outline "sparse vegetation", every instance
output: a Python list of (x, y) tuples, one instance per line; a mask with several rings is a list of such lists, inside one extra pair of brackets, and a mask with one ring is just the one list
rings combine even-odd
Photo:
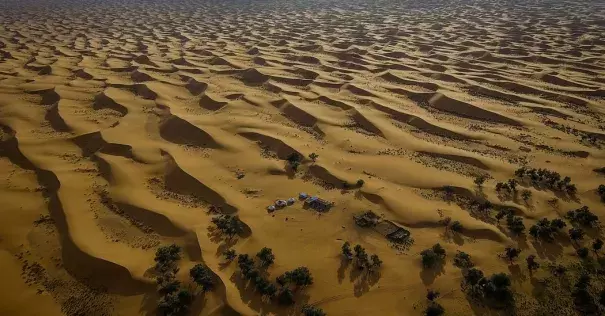
[(316, 154), (316, 153), (312, 153), (308, 156), (313, 162), (317, 162), (316, 161), (319, 156), (319, 155)]
[(432, 248), (426, 249), (421, 252), (422, 263), (423, 267), (428, 268), (432, 268), (438, 265), (443, 263), (446, 255), (445, 249), (438, 243), (434, 245), (433, 244)]
[(595, 214), (591, 212), (587, 206), (584, 206), (579, 209), (568, 211), (565, 217), (572, 223), (587, 227), (594, 227), (598, 223), (599, 219)]

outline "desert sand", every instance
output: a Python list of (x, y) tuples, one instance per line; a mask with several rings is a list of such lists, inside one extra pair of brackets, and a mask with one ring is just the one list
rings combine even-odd
[[(564, 214), (584, 206), (603, 219), (605, 209), (596, 189), (605, 182), (605, 175), (594, 170), (605, 166), (605, 5), (599, 1), (375, 1), (315, 0), (281, 1), (6, 0), (0, 2), (0, 234), (0, 315), (156, 315), (158, 298), (154, 267), (155, 250), (174, 243), (182, 248), (176, 277), (190, 289), (189, 269), (199, 262), (211, 269), (216, 287), (207, 293), (196, 293), (189, 315), (299, 315), (303, 304), (315, 305), (329, 315), (423, 315), (429, 288), (442, 293), (436, 301), (451, 315), (495, 315), (512, 313), (480, 305), (461, 288), (465, 273), (452, 262), (457, 251), (464, 251), (486, 275), (502, 272), (510, 275), (515, 296), (514, 311), (520, 315), (577, 315), (570, 293), (587, 260), (594, 264), (603, 254), (589, 252), (589, 259), (578, 259), (577, 248), (588, 247), (601, 233), (598, 226), (586, 231), (585, 240), (570, 241), (566, 231), (574, 225)], [(313, 275), (313, 284), (296, 292), (293, 307), (263, 299), (242, 276), (236, 261), (229, 263), (221, 254), (228, 249), (253, 256), (263, 247), (272, 248), (276, 262), (265, 271), (270, 282), (286, 271), (305, 265)], [(569, 193), (542, 187), (514, 174), (521, 167), (550, 169), (570, 178), (577, 191)], [(379, 221), (410, 231), (411, 239), (403, 245), (387, 240), (381, 230), (357, 226), (353, 216), (370, 210), (380, 217)], [(340, 254), (345, 240), (379, 256), (383, 263), (377, 272), (359, 271)], [(563, 218), (568, 225), (549, 243), (538, 241), (526, 231), (543, 218)], [(223, 212), (241, 219), (241, 232), (232, 239), (220, 237), (210, 220)], [(439, 242), (448, 253), (440, 268), (423, 268), (420, 252)], [(297, 196), (303, 192), (335, 203), (327, 213), (305, 207)], [(516, 236), (496, 214), (503, 210), (521, 218), (527, 230)], [(517, 179), (519, 192), (496, 192), (496, 183)], [(296, 198), (295, 204), (270, 212), (266, 209), (277, 199)], [(523, 250), (513, 263), (502, 257), (506, 246)], [(567, 266), (566, 282), (552, 275), (552, 266)], [(530, 273), (524, 261), (535, 254), (541, 268)], [(605, 283), (595, 275), (590, 290), (596, 296)], [(296, 171), (286, 159), (301, 157)], [(448, 224), (457, 221), (464, 227), (456, 233)], [(487, 179), (481, 187), (473, 182), (481, 175)], [(526, 189), (532, 197), (520, 197)]]

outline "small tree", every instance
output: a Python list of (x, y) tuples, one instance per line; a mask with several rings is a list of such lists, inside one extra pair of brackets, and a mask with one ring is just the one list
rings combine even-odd
[(157, 249), (154, 260), (156, 263), (156, 269), (160, 272), (166, 272), (171, 269), (174, 269), (174, 262), (180, 259), (180, 253), (181, 249), (177, 244), (173, 244), (168, 246), (164, 246)]
[(506, 217), (509, 212), (505, 210), (501, 210), (495, 215), (495, 219), (496, 218), (498, 222), (504, 218), (505, 217)]
[(362, 187), (365, 183), (366, 182), (362, 179), (358, 179), (356, 183), (357, 187)]
[(527, 266), (527, 267), (530, 272), (530, 274), (535, 270), (537, 270), (540, 266), (540, 265), (536, 260), (536, 256), (532, 254), (526, 258)]
[(570, 239), (576, 243), (577, 245), (578, 240), (582, 240), (584, 237), (584, 231), (580, 228), (572, 228), (568, 231)]
[(313, 162), (317, 162), (316, 161), (319, 156), (320, 155), (318, 155), (315, 153), (311, 153), (310, 155), (309, 153), (309, 157)]
[(433, 301), (439, 297), (440, 296), (440, 292), (433, 290), (429, 289), (426, 296), (429, 301)]
[(523, 190), (521, 194), (522, 199), (526, 202), (530, 200), (532, 196), (532, 192), (528, 190)]
[(372, 254), (370, 259), (371, 259), (370, 271), (375, 271), (379, 269), (382, 265), (382, 261), (376, 254)]
[(422, 265), (426, 268), (431, 268), (437, 265), (442, 263), (446, 255), (445, 251), (440, 244), (435, 244), (432, 248), (424, 250), (420, 253), (422, 258)]
[(172, 316), (173, 315), (182, 315), (188, 312), (189, 306), (193, 300), (193, 297), (189, 291), (185, 289), (181, 289), (180, 291), (171, 293), (164, 296), (159, 300), (158, 305), (158, 309), (161, 311), (162, 315)]
[(474, 264), (471, 259), (470, 255), (464, 252), (458, 251), (454, 258), (454, 265), (460, 268), (464, 268), (467, 269), (471, 268), (475, 265)]
[(595, 253), (596, 253), (601, 249), (602, 249), (604, 243), (602, 239), (598, 238), (599, 239), (594, 240), (592, 244), (592, 248)]
[(458, 221), (453, 221), (451, 225), (451, 230), (458, 233), (462, 232), (463, 228), (463, 225)]
[(510, 261), (511, 265), (513, 261), (520, 255), (521, 251), (521, 249), (512, 247), (506, 247), (505, 250), (505, 254), (506, 258)]
[(485, 182), (487, 178), (485, 175), (479, 175), (474, 179), (474, 183), (479, 187), (483, 187), (482, 186)]
[(426, 316), (440, 316), (444, 314), (445, 312), (445, 310), (439, 303), (435, 302), (430, 302), (427, 306), (425, 313)]
[(293, 171), (297, 171), (300, 164), (302, 160), (302, 158), (298, 153), (294, 152), (288, 156), (286, 160), (287, 160), (289, 165), (292, 169)]
[(473, 286), (478, 284), (484, 277), (484, 273), (480, 270), (476, 268), (472, 268), (468, 270), (464, 276), (465, 281), (468, 285)]
[(508, 213), (507, 218), (507, 226), (511, 232), (518, 235), (524, 232), (525, 230), (525, 226), (521, 217), (515, 216), (512, 213)]
[(291, 305), (295, 302), (294, 299), (294, 294), (289, 288), (285, 287), (283, 288), (282, 288), (277, 297), (278, 302), (283, 305)]
[(265, 247), (264, 247), (255, 255), (260, 259), (260, 263), (262, 267), (268, 267), (274, 263), (275, 257), (272, 251), (272, 249)]
[(301, 311), (304, 316), (325, 316), (326, 314), (321, 308), (305, 304), (302, 308), (302, 310)]
[(207, 266), (201, 264), (197, 264), (190, 269), (190, 276), (195, 283), (202, 288), (202, 291), (205, 292), (209, 291), (213, 289), (214, 285), (213, 275), (211, 271)]
[(237, 254), (235, 250), (234, 249), (230, 249), (223, 252), (224, 257), (225, 255), (226, 260), (230, 262), (234, 260), (237, 256)]
[(583, 259), (588, 257), (589, 253), (589, 252), (588, 248), (584, 247), (576, 249), (577, 256)]
[(358, 244), (354, 248), (355, 253), (356, 263), (359, 269), (362, 269), (369, 266), (368, 254), (367, 254), (365, 250), (362, 246)]
[(345, 241), (341, 248), (343, 256), (348, 260), (352, 260), (353, 258), (353, 254), (350, 247), (350, 243), (347, 241)]

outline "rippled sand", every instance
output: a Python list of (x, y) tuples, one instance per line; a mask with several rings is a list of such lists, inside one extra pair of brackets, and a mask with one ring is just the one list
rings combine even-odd
[[(217, 288), (193, 302), (192, 315), (296, 315), (303, 303), (315, 304), (331, 315), (420, 315), (426, 304), (426, 289), (437, 289), (443, 294), (439, 301), (451, 315), (488, 315), (489, 311), (469, 301), (460, 289), (461, 273), (451, 262), (457, 250), (467, 252), (485, 273), (505, 272), (512, 275), (520, 314), (573, 313), (567, 301), (542, 307), (535, 293), (536, 276), (548, 277), (546, 268), (529, 277), (524, 258), (536, 253), (543, 265), (577, 261), (573, 243), (566, 242), (544, 248), (528, 236), (518, 239), (492, 217), (498, 209), (511, 209), (524, 219), (527, 228), (544, 216), (551, 219), (584, 205), (602, 217), (605, 210), (595, 191), (605, 178), (592, 170), (605, 166), (605, 6), (597, 1), (538, 1), (516, 4), (455, 1), (243, 1), (133, 1), (4, 0), (0, 4), (0, 212), (0, 259), (3, 287), (0, 291), (0, 315), (153, 315), (158, 297), (151, 271), (157, 246), (176, 243), (185, 249), (178, 278), (186, 282), (190, 266), (203, 261), (216, 274)], [(302, 264), (311, 270), (315, 283), (297, 295), (295, 308), (288, 308), (265, 302), (240, 278), (236, 263), (224, 264), (225, 241), (211, 235), (209, 206), (240, 217), (246, 228), (232, 245), (236, 252), (254, 254), (262, 247), (272, 247), (277, 263), (268, 270), (271, 279)], [(520, 165), (553, 170), (570, 177), (579, 190), (575, 196), (527, 186), (534, 196), (528, 201), (495, 193), (494, 184), (512, 178)], [(356, 227), (352, 216), (368, 209), (411, 232), (415, 242), (408, 250), (393, 246), (376, 230)], [(345, 240), (361, 245), (384, 261), (379, 277), (368, 277), (341, 263), (340, 248)], [(302, 191), (335, 202), (330, 212), (320, 214), (303, 208), (300, 202), (270, 214), (265, 209), (277, 199), (297, 196)], [(448, 260), (441, 271), (422, 270), (418, 253), (438, 241), (448, 251)], [(512, 244), (524, 250), (516, 266), (497, 257)], [(446, 217), (463, 223), (463, 233), (453, 234), (441, 224)], [(305, 157), (297, 172), (287, 168), (286, 158), (295, 152)], [(489, 200), (494, 206), (491, 216), (476, 210), (472, 202)], [(477, 175), (490, 175), (482, 190), (472, 182)], [(320, 156), (315, 163), (306, 157), (313, 152)], [(365, 181), (361, 188), (354, 185), (359, 178)]]

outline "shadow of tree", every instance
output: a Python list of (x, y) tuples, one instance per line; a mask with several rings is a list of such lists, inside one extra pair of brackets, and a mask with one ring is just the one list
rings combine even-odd
[(431, 268), (423, 268), (420, 272), (420, 277), (424, 285), (428, 286), (432, 284), (438, 276), (445, 273), (445, 261), (442, 261), (437, 265)]

